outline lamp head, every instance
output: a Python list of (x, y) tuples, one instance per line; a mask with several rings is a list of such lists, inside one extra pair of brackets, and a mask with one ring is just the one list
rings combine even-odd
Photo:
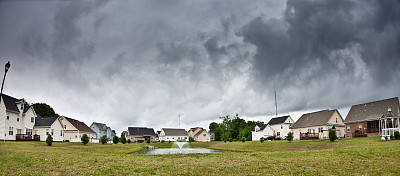
[(11, 65), (9, 61), (5, 64), (5, 71), (6, 73), (9, 69)]

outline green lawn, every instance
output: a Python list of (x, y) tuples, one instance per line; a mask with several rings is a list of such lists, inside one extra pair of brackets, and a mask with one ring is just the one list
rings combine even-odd
[[(383, 142), (376, 138), (359, 138), (355, 139), (344, 139), (333, 142), (327, 141), (294, 141), (290, 144), (286, 141), (246, 142), (232, 142), (192, 143), (191, 147), (203, 147), (235, 151), (230, 152), (207, 154), (173, 155), (150, 155), (126, 154), (143, 149), (145, 144), (109, 144), (105, 145), (99, 144), (89, 144), (85, 146), (80, 143), (64, 143), (54, 142), (52, 147), (47, 147), (45, 142), (16, 142), (10, 141), (0, 142), (0, 174), (5, 175), (127, 175), (230, 175), (238, 174), (243, 175), (400, 175), (400, 140)], [(171, 143), (158, 143), (150, 145), (158, 147), (170, 147)]]

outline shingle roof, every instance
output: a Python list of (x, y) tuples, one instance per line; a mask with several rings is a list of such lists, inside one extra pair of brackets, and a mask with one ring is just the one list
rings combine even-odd
[(188, 136), (188, 133), (184, 130), (186, 129), (178, 129), (166, 128), (161, 129), (164, 131), (166, 137), (167, 136)]
[(67, 120), (76, 128), (80, 131), (89, 132), (95, 133), (92, 129), (88, 127), (85, 123), (78, 120), (72, 119), (73, 118), (63, 117)]
[(203, 133), (204, 130), (207, 134), (207, 131), (205, 129), (201, 129), (200, 131), (193, 135), (193, 137), (200, 135), (202, 133)]
[(372, 102), (364, 103), (352, 106), (344, 122), (345, 123), (350, 123), (354, 122), (365, 121), (380, 118), (383, 114), (387, 113), (389, 107), (394, 112), (392, 113), (398, 114), (399, 112), (399, 101), (398, 97), (393, 97), (395, 98), (391, 98)]
[[(260, 129), (260, 131), (264, 130), (266, 126), (267, 128), (268, 124), (264, 124), (262, 125), (257, 125)], [(255, 129), (252, 129), (252, 131), (255, 131)]]
[(326, 109), (328, 110), (324, 110), (310, 113), (304, 114), (293, 124), (291, 128), (298, 128), (314, 126), (322, 125), (326, 125), (327, 123), (334, 113), (336, 111), (339, 113), (337, 110), (338, 109), (330, 110)]
[[(19, 113), (20, 111), (18, 107), (17, 106), (17, 102), (21, 101), (22, 100), (24, 99), (19, 99), (9, 96), (5, 94), (2, 94), (2, 98), (4, 102), (6, 109), (9, 110), (14, 111)], [(28, 103), (26, 102), (25, 101), (24, 108), (24, 113), (26, 113), (28, 111), (30, 107)]]
[(284, 116), (280, 117), (273, 118), (266, 124), (273, 125), (280, 124), (284, 123), (289, 116)]
[(138, 127), (128, 127), (129, 136), (130, 135), (156, 135), (153, 129), (154, 128)]
[(54, 122), (55, 121), (59, 118), (57, 117), (36, 117), (35, 120), (35, 125), (33, 126), (51, 126)]

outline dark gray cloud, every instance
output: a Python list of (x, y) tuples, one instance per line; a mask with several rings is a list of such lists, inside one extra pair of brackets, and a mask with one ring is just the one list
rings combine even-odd
[(273, 89), (275, 83), (277, 88), (279, 113), (348, 107), (352, 104), (399, 95), (400, 59), (400, 13), (398, 1), (286, 1), (237, 1), (233, 2), (195, 1), (58, 1), (51, 2), (35, 1), (0, 1), (0, 64), (11, 58), (12, 67), (7, 77), (5, 92), (16, 97), (25, 97), (31, 102), (45, 102), (51, 104), (58, 113), (90, 123), (94, 121), (107, 123), (121, 132), (128, 126), (177, 127), (178, 113), (183, 113), (181, 125), (186, 128), (197, 126), (207, 127), (211, 121), (217, 121), (219, 116), (238, 114), (249, 117), (259, 117), (263, 120), (275, 111)]

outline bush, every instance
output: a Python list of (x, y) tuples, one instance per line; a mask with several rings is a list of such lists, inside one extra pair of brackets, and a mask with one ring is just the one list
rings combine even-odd
[(81, 138), (81, 140), (82, 144), (86, 145), (89, 141), (89, 136), (88, 138), (87, 134), (83, 134)]
[(394, 135), (395, 139), (400, 139), (400, 132), (399, 131), (395, 131), (397, 132), (394, 132)]
[(264, 141), (264, 137), (261, 137), (260, 140), (261, 143), (265, 142)]
[(334, 130), (330, 130), (329, 133), (329, 138), (331, 142), (336, 141), (334, 140), (338, 139), (336, 135), (336, 131)]
[(48, 146), (52, 146), (53, 140), (52, 136), (49, 134), (48, 135), (46, 139), (46, 142)]
[(171, 143), (170, 139), (169, 142), (170, 143)]
[(128, 144), (132, 142), (131, 141), (129, 138), (127, 141)]
[(151, 142), (149, 137), (146, 141), (148, 143), (150, 143)]
[(120, 141), (122, 144), (126, 144), (127, 141), (124, 135), (122, 137), (121, 135)]
[(286, 139), (289, 141), (290, 144), (291, 142), (292, 141), (294, 137), (292, 132), (289, 132), (287, 135)]
[(391, 134), (390, 137), (391, 140), (395, 139), (394, 138), (393, 134)]
[(245, 136), (244, 138), (243, 136), (241, 139), (242, 142), (245, 142), (246, 140)]
[(103, 144), (106, 144), (108, 141), (107, 137), (108, 136), (104, 135), (100, 138), (100, 142)]
[(113, 138), (113, 142), (114, 144), (118, 144), (119, 140), (118, 136), (114, 136)]
[(229, 138), (229, 142), (232, 142), (234, 140), (231, 138)]
[(189, 142), (194, 142), (194, 138), (190, 137), (189, 138)]

